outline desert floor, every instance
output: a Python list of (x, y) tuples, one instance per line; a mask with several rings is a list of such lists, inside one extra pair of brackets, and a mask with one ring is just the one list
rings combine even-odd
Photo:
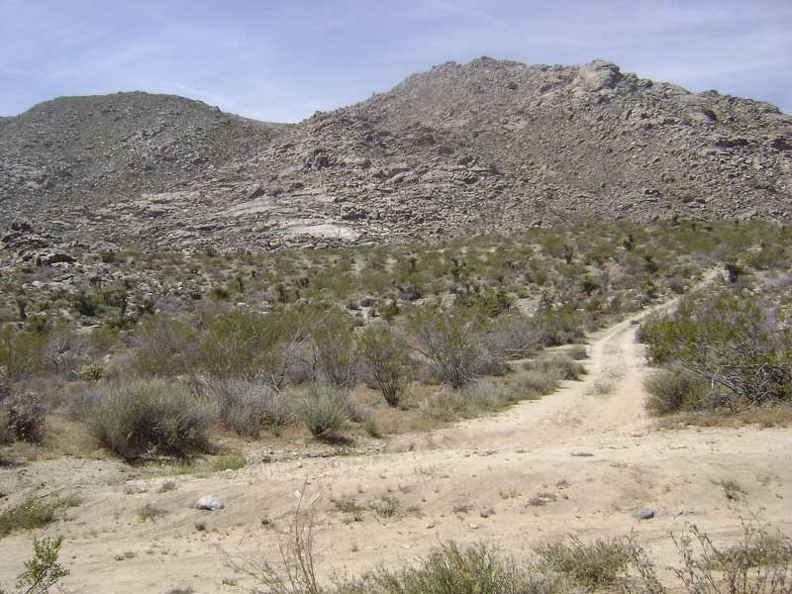
[[(227, 555), (280, 564), (279, 543), (292, 521), (300, 492), (303, 507), (313, 513), (317, 571), (324, 580), (336, 575), (354, 576), (380, 565), (391, 567), (415, 560), (443, 542), (489, 542), (522, 560), (533, 546), (574, 535), (584, 539), (633, 535), (663, 567), (677, 558), (670, 536), (692, 522), (717, 540), (737, 540), (742, 534), (741, 522), (751, 519), (792, 534), (792, 429), (714, 428), (656, 429), (642, 407), (646, 395), (641, 383), (648, 373), (642, 347), (635, 342), (635, 317), (589, 337), (588, 376), (541, 400), (525, 402), (497, 416), (465, 422), (430, 434), (398, 436), (377, 451), (361, 454), (269, 456), (276, 461), (254, 462), (241, 469), (208, 475), (154, 476), (114, 461), (67, 458), (35, 462), (23, 467), (0, 469), (0, 486), (8, 505), (31, 495), (51, 493), (78, 494), (82, 502), (66, 512), (67, 518), (42, 531), (14, 533), (0, 541), (0, 584), (9, 586), (30, 554), (33, 536), (64, 534), (61, 560), (71, 573), (63, 582), (64, 592), (164, 593), (177, 588), (193, 588), (196, 593), (233, 592), (248, 582), (228, 564)], [(192, 508), (199, 496), (219, 495), (226, 508), (214, 513)], [(167, 513), (152, 521), (141, 521), (138, 511), (148, 504)], [(727, 498), (723, 484), (730, 480), (742, 491), (735, 500)], [(654, 519), (640, 521), (635, 513), (644, 507), (655, 511)], [(263, 460), (268, 452), (251, 453), (252, 460)], [(176, 483), (172, 490), (160, 490), (166, 480)]]

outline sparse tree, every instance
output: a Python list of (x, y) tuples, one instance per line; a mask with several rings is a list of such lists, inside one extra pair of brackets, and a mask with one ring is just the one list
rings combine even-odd
[(428, 305), (415, 309), (409, 321), (409, 326), (416, 344), (416, 350), (426, 357), (432, 371), (439, 379), (455, 388), (460, 388), (475, 377), (498, 365), (502, 358), (488, 339), (489, 318), (477, 308), (454, 307), (446, 309), (438, 305)]

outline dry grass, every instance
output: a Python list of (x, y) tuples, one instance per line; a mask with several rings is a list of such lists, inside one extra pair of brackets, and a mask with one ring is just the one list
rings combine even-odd
[(655, 421), (655, 427), (665, 430), (676, 429), (683, 429), (690, 426), (736, 428), (750, 426), (757, 426), (761, 428), (784, 427), (792, 427), (792, 404), (786, 403), (782, 404), (748, 408), (735, 413), (727, 410), (712, 410), (680, 413), (660, 418)]

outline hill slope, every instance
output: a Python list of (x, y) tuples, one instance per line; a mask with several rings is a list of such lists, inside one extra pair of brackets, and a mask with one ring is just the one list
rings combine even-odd
[(145, 238), (150, 246), (267, 247), (284, 243), (312, 244), (340, 240), (379, 241), (520, 228), (575, 219), (624, 217), (640, 220), (676, 216), (695, 218), (792, 218), (792, 119), (769, 104), (711, 93), (693, 94), (673, 85), (643, 80), (601, 60), (582, 66), (535, 66), (482, 58), (465, 65), (448, 63), (410, 77), (389, 92), (332, 112), (319, 113), (294, 126), (253, 123), (184, 99), (133, 93), (98, 98), (58, 99), (0, 123), (0, 204), (12, 204), (11, 212), (46, 222), (56, 211), (64, 232), (83, 221), (82, 233), (98, 232), (105, 239)]

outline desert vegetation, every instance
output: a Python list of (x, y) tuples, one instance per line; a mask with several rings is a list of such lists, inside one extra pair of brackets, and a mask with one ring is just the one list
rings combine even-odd
[(395, 569), (377, 568), (357, 578), (336, 579), (332, 587), (317, 578), (317, 553), (313, 534), (314, 520), (312, 507), (304, 503), (301, 495), (296, 511), (287, 531), (281, 534), (279, 562), (242, 558), (225, 553), (230, 567), (251, 581), (251, 591), (281, 594), (456, 594), (463, 593), (518, 594), (522, 593), (557, 594), (580, 592), (664, 593), (681, 591), (691, 594), (783, 594), (792, 591), (792, 539), (778, 531), (749, 521), (742, 524), (742, 538), (734, 543), (718, 543), (694, 524), (686, 524), (679, 532), (670, 535), (677, 552), (677, 562), (664, 570), (668, 573), (660, 580), (660, 572), (650, 552), (641, 545), (634, 536), (585, 542), (575, 536), (533, 548), (520, 560), (493, 545), (482, 542), (464, 545), (453, 542), (442, 543), (425, 557)]
[(485, 236), (434, 244), (327, 249), (301, 252), (157, 254), (130, 248), (111, 253), (75, 252), (82, 265), (41, 263), (16, 269), (6, 279), (0, 311), (0, 441), (45, 441), (47, 416), (60, 415), (78, 424), (101, 445), (128, 461), (166, 455), (184, 458), (211, 451), (212, 428), (221, 427), (247, 439), (281, 435), (285, 429), (302, 427), (317, 439), (336, 439), (340, 434), (380, 436), (390, 430), (377, 420), (384, 406), (403, 416), (424, 417), (435, 423), (498, 409), (551, 391), (560, 380), (577, 378), (584, 371), (566, 357), (542, 356), (542, 350), (582, 340), (585, 333), (669, 296), (684, 293), (707, 271), (722, 265), (725, 279), (716, 289), (687, 295), (675, 314), (646, 321), (640, 329), (652, 363), (667, 367), (650, 380), (651, 408), (656, 413), (780, 403), (789, 399), (789, 301), (782, 271), (787, 264), (788, 228), (768, 223), (699, 223), (672, 221), (647, 227), (625, 222), (533, 230), (513, 236)]
[(789, 292), (790, 278), (786, 276), (750, 284), (740, 283), (727, 268), (729, 283), (685, 296), (674, 313), (654, 317), (641, 325), (639, 336), (647, 345), (647, 356), (650, 362), (662, 368), (646, 382), (651, 396), (647, 406), (657, 416), (675, 413), (718, 412), (732, 414), (759, 409), (788, 411), (792, 397), (792, 335), (790, 331), (790, 316), (792, 309)]

